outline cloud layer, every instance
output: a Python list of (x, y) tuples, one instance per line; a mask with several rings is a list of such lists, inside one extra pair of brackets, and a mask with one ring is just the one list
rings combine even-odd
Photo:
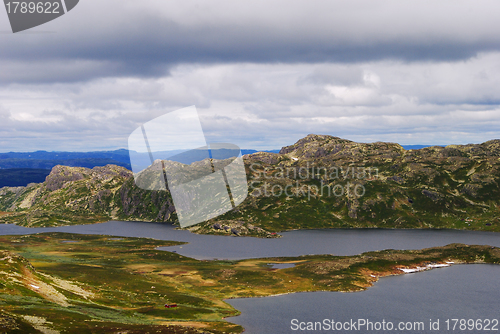
[(499, 137), (500, 69), (500, 22), (497, 18), (499, 2), (436, 1), (307, 1), (239, 2), (218, 0), (170, 2), (155, 0), (85, 0), (64, 17), (24, 33), (10, 34), (6, 13), (0, 11), (0, 119), (0, 150), (84, 150), (126, 147), (128, 135), (140, 124), (164, 113), (196, 104), (209, 140), (231, 142), (246, 148), (278, 148), (310, 133), (330, 134), (361, 141), (394, 141), (406, 144), (438, 144), (479, 142)]
[[(36, 29), (14, 35), (3, 34), (0, 55), (2, 62), (2, 82), (80, 81), (103, 76), (124, 76), (157, 77), (167, 74), (170, 67), (182, 63), (237, 63), (241, 62), (274, 63), (278, 62), (295, 63), (339, 62), (344, 63), (375, 61), (386, 59), (405, 61), (451, 61), (468, 59), (480, 53), (500, 50), (500, 22), (497, 17), (500, 4), (494, 0), (472, 3), (468, 1), (387, 1), (375, 3), (369, 0), (338, 1), (324, 0), (230, 1), (212, 0), (208, 1), (116, 0), (88, 0), (81, 2), (75, 10), (60, 18)], [(6, 13), (0, 13), (0, 29), (8, 31), (9, 27)]]

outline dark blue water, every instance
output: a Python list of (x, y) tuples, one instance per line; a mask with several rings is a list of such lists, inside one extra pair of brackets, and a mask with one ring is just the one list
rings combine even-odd
[(41, 233), (42, 232), (64, 232), (84, 234), (97, 234), (110, 235), (118, 237), (140, 237), (189, 242), (187, 245), (159, 248), (164, 250), (175, 251), (180, 254), (199, 259), (236, 259), (293, 256), (313, 254), (355, 255), (368, 251), (387, 249), (419, 249), (456, 243), (489, 245), (500, 247), (500, 234), (492, 232), (462, 231), (446, 230), (395, 230), (373, 229), (335, 229), (294, 231), (281, 233), (284, 238), (274, 239), (269, 239), (207, 235), (197, 235), (184, 230), (176, 230), (172, 225), (154, 223), (112, 221), (107, 223), (49, 228), (26, 228), (14, 225), (0, 224), (0, 235)]
[[(488, 320), (500, 320), (500, 265), (475, 264), (473, 265), (455, 265), (451, 267), (434, 269), (430, 271), (383, 278), (368, 290), (353, 293), (325, 292), (299, 293), (272, 297), (232, 299), (226, 301), (243, 313), (239, 316), (225, 319), (243, 326), (248, 334), (317, 333), (464, 333), (500, 333), (500, 324), (494, 328), (492, 323), (489, 331), (479, 330), (477, 319), (485, 325)], [(466, 330), (460, 330), (460, 320), (452, 331), (454, 321), (450, 320), (448, 331), (446, 319), (457, 319), (474, 320), (474, 326), (467, 325)], [(325, 323), (331, 325), (331, 321), (350, 324), (342, 330), (331, 331)], [(302, 328), (307, 328), (307, 322), (320, 322), (322, 326), (316, 326), (316, 331), (299, 330), (302, 321)], [(388, 329), (390, 321), (394, 326), (392, 331), (377, 330), (377, 322), (383, 327), (384, 320)], [(358, 325), (360, 319), (368, 324), (362, 327), (350, 328), (351, 320)], [(439, 330), (431, 330), (430, 321), (436, 329), (439, 319)], [(406, 328), (412, 330), (397, 330), (400, 323)], [(417, 330), (418, 323), (423, 323), (423, 329)], [(371, 328), (368, 321), (373, 323)]]

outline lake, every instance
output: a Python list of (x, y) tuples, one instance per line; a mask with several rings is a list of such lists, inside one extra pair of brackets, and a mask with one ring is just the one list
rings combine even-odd
[(175, 251), (180, 254), (198, 259), (229, 259), (234, 260), (252, 258), (295, 256), (319, 254), (348, 255), (355, 255), (363, 252), (386, 249), (419, 249), (457, 243), (487, 245), (500, 247), (500, 234), (493, 232), (443, 230), (401, 230), (379, 229), (335, 229), (291, 231), (282, 233), (283, 238), (264, 239), (260, 238), (207, 235), (198, 235), (185, 230), (176, 230), (172, 225), (157, 223), (111, 221), (106, 223), (48, 228), (28, 228), (7, 224), (0, 224), (0, 235), (17, 234), (26, 234), (46, 232), (63, 232), (83, 234), (97, 234), (110, 235), (118, 237), (139, 237), (188, 242), (185, 246), (161, 247), (162, 250)]
[[(274, 334), (303, 332), (308, 333), (326, 333), (331, 332), (332, 321), (344, 324), (349, 321), (348, 330), (337, 330), (333, 332), (384, 333), (406, 332), (421, 333), (480, 333), (482, 330), (472, 329), (460, 330), (460, 320), (452, 331), (453, 320), (449, 321), (450, 330), (447, 330), (447, 319), (480, 319), (484, 325), (487, 319), (500, 319), (500, 291), (499, 287), (500, 265), (474, 264), (472, 265), (459, 265), (423, 272), (382, 278), (372, 287), (364, 291), (350, 293), (334, 292), (311, 292), (261, 298), (246, 298), (227, 300), (232, 306), (241, 311), (242, 315), (225, 320), (242, 325), (248, 334)], [(300, 322), (303, 328), (307, 328), (307, 322), (320, 322), (323, 328), (316, 326), (317, 331), (300, 331)], [(360, 320), (367, 323), (362, 327), (350, 328), (351, 320), (358, 325)], [(490, 324), (490, 332), (494, 333), (500, 331), (500, 325)], [(383, 321), (386, 321), (386, 328), (390, 327), (388, 323), (393, 323), (393, 331), (383, 330)], [(439, 320), (439, 330), (431, 330), (431, 321), (436, 329)], [(401, 322), (406, 330), (397, 330)], [(382, 330), (376, 330), (378, 322)], [(374, 328), (369, 327), (369, 321)]]
[[(446, 330), (446, 319), (500, 319), (500, 288), (499, 284), (500, 266), (490, 265), (457, 265), (424, 272), (383, 278), (372, 287), (365, 291), (353, 293), (325, 292), (300, 293), (272, 297), (228, 300), (230, 304), (242, 312), (241, 316), (227, 319), (246, 327), (246, 333), (263, 334), (267, 333), (328, 332), (333, 331), (300, 331), (301, 326), (306, 329), (307, 322), (318, 322), (330, 324), (332, 320), (343, 322), (361, 319), (371, 321), (373, 326), (381, 325), (384, 320), (397, 326), (401, 321), (412, 326), (423, 322), (425, 330), (406, 330), (415, 333), (477, 333), (477, 330)], [(417, 249), (446, 245), (451, 243), (484, 244), (500, 247), (500, 234), (489, 232), (442, 230), (335, 229), (290, 231), (282, 233), (283, 237), (278, 239), (200, 235), (178, 230), (168, 224), (112, 221), (107, 223), (49, 228), (26, 228), (14, 225), (0, 225), (0, 235), (52, 232), (63, 232), (83, 234), (101, 234), (119, 237), (140, 237), (189, 242), (185, 245), (159, 248), (199, 259), (235, 259), (292, 256), (315, 254), (353, 255), (368, 251), (387, 249)], [(385, 333), (381, 330), (358, 330), (359, 333)], [(429, 320), (435, 326), (438, 319), (440, 330), (430, 330)], [(352, 330), (343, 332), (357, 332)]]

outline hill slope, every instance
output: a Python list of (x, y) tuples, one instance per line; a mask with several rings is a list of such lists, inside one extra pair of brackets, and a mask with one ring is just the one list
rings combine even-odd
[[(260, 235), (275, 231), (303, 228), (353, 227), (416, 228), (450, 228), (500, 231), (500, 140), (494, 140), (482, 144), (438, 146), (408, 151), (396, 143), (358, 143), (332, 136), (309, 135), (291, 146), (283, 147), (279, 153), (256, 153), (244, 156), (250, 193), (247, 199), (233, 211), (190, 229), (203, 233), (226, 233)], [(112, 219), (175, 221), (175, 211), (168, 192), (154, 192), (138, 189), (134, 184), (131, 172), (123, 168), (112, 165), (91, 169), (56, 166), (44, 183), (23, 188), (4, 188), (0, 190), (0, 210), (12, 212), (1, 220), (31, 226), (52, 225)]]
[(128, 219), (154, 221), (168, 221), (175, 210), (173, 206), (168, 192), (145, 191), (135, 186), (131, 171), (115, 165), (109, 165), (90, 169), (79, 167), (55, 166), (47, 177), (45, 182), (38, 184), (31, 184), (26, 187), (5, 187), (0, 190), (0, 210), (13, 213), (3, 216), (3, 222), (11, 222), (26, 226), (51, 226), (98, 222), (106, 221), (112, 219)]

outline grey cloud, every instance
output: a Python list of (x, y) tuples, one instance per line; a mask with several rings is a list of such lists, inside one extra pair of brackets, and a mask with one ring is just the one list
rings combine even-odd
[[(54, 31), (54, 34), (30, 34), (0, 35), (1, 42), (0, 59), (4, 64), (19, 62), (25, 69), (17, 67), (7, 73), (1, 82), (68, 82), (89, 80), (93, 78), (111, 76), (162, 77), (175, 65), (185, 63), (304, 63), (327, 62), (355, 63), (390, 59), (408, 62), (423, 61), (455, 61), (472, 58), (480, 52), (500, 50), (500, 36), (495, 33), (500, 27), (497, 15), (500, 5), (494, 0), (471, 4), (465, 1), (416, 1), (410, 2), (388, 1), (374, 5), (371, 0), (348, 1), (299, 0), (255, 1), (192, 1), (170, 2), (158, 0), (87, 0), (65, 16), (37, 29)], [(58, 71), (53, 71), (52, 63), (60, 64)], [(7, 30), (8, 24), (5, 17), (1, 23)]]
[(162, 76), (168, 74), (168, 70), (164, 65), (156, 64), (144, 66), (137, 66), (132, 62), (116, 59), (85, 59), (81, 60), (68, 58), (54, 59), (47, 58), (42, 60), (34, 58), (35, 59), (13, 60), (7, 59), (0, 62), (0, 84), (41, 84), (49, 82), (64, 83), (83, 82), (103, 77), (120, 77), (137, 76), (141, 77), (154, 76)]
[[(262, 64), (182, 65), (171, 68), (171, 75), (159, 78), (104, 78), (83, 83), (14, 85), (0, 87), (2, 126), (0, 134), (3, 149), (31, 150), (36, 149), (80, 150), (121, 148), (127, 146), (127, 139), (131, 132), (141, 124), (161, 115), (194, 104), (198, 107), (208, 142), (229, 142), (244, 148), (275, 148), (292, 143), (310, 133), (329, 134), (360, 141), (386, 140), (408, 144), (429, 144), (478, 142), (500, 137), (500, 104), (488, 104), (489, 99), (500, 97), (495, 88), (500, 74), (500, 52), (481, 55), (466, 62), (444, 63), (411, 63), (387, 61), (352, 64)], [(432, 94), (441, 87), (443, 94)], [(335, 86), (339, 91), (328, 91)], [(486, 76), (477, 75), (486, 71)]]
[(299, 82), (305, 84), (333, 84), (338, 85), (349, 86), (357, 84), (361, 84), (363, 81), (363, 71), (359, 67), (345, 66), (317, 66), (312, 72), (306, 75), (302, 78), (300, 78)]

